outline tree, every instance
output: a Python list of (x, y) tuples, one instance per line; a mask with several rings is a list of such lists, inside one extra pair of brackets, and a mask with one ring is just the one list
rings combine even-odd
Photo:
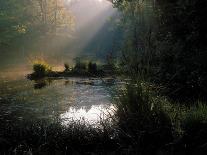
[(39, 15), (40, 13), (41, 20), (47, 30), (50, 32), (56, 33), (58, 29), (69, 29), (73, 23), (73, 17), (70, 12), (65, 3), (65, 0), (38, 0), (38, 4), (37, 8), (39, 11)]
[(151, 6), (153, 6), (153, 1), (151, 0), (144, 1), (142, 0), (117, 0), (113, 2), (115, 6), (119, 9), (122, 14), (121, 15), (121, 20), (120, 24), (124, 33), (124, 36), (122, 48), (122, 65), (124, 65), (125, 71), (123, 71), (128, 73), (132, 76), (137, 77), (137, 75), (141, 76), (143, 69), (145, 73), (149, 72), (150, 66), (152, 62), (154, 51), (155, 53), (155, 48), (153, 43), (153, 39), (155, 24), (153, 19), (154, 17), (153, 10)]
[(89, 73), (93, 73), (93, 74), (97, 73), (97, 64), (96, 63), (92, 63), (91, 60), (88, 64), (88, 71)]
[(27, 30), (28, 26), (31, 21), (32, 17), (29, 18), (30, 14), (28, 12), (28, 8), (26, 7), (31, 5), (30, 1), (20, 0), (9, 0), (5, 1), (0, 1), (0, 45), (2, 44), (6, 44), (14, 38), (24, 34), (28, 31)]
[(66, 5), (64, 0), (5, 0), (7, 1), (1, 0), (0, 3), (0, 45), (5, 44), (9, 44), (9, 42), (16, 39), (16, 38), (20, 39), (19, 37), (27, 34), (32, 35), (39, 32), (39, 35), (52, 34), (60, 33), (62, 31), (64, 32), (71, 28), (73, 23), (73, 18)]
[[(207, 0), (189, 0), (185, 1), (179, 0), (162, 0), (156, 1), (156, 5), (150, 0), (146, 1), (138, 0), (116, 0), (114, 3), (122, 13), (122, 18), (121, 23), (125, 33), (125, 38), (122, 50), (124, 63), (128, 72), (136, 78), (140, 71), (145, 73), (151, 73), (147, 74), (150, 79), (166, 87), (165, 92), (167, 95), (177, 99), (180, 98), (205, 98), (207, 91), (207, 61), (206, 63), (207, 55), (207, 28)], [(151, 10), (146, 8), (147, 3), (153, 6)]]
[(159, 82), (165, 85), (168, 89), (166, 93), (173, 97), (180, 98), (197, 98), (206, 96), (207, 90), (206, 88), (207, 84), (207, 65), (206, 61), (207, 57), (206, 53), (207, 51), (207, 28), (207, 16), (206, 18), (207, 10), (207, 1), (203, 0), (195, 0), (183, 1), (177, 0), (173, 1), (169, 0), (162, 0), (157, 2), (159, 11), (158, 18), (158, 23), (159, 27), (157, 35), (157, 48), (159, 51), (160, 72), (159, 77)]

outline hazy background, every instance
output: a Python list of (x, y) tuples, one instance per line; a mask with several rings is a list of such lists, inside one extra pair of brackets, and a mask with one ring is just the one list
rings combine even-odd
[(116, 29), (114, 25), (117, 19), (118, 14), (116, 9), (114, 9), (111, 3), (106, 0), (69, 0), (66, 4), (71, 13), (73, 17), (74, 22), (69, 31), (63, 33), (59, 32), (56, 36), (52, 35), (42, 36), (37, 36), (33, 37), (29, 36), (22, 38), (17, 39), (11, 46), (6, 46), (0, 49), (0, 76), (2, 77), (9, 76), (14, 78), (14, 72), (16, 76), (19, 75), (25, 75), (26, 73), (31, 71), (32, 60), (42, 58), (48, 62), (56, 69), (60, 69), (64, 62), (73, 63), (73, 58), (79, 56), (85, 59), (104, 61), (108, 53), (113, 53), (116, 55), (117, 48), (115, 45), (115, 41), (117, 44), (119, 36), (121, 35), (118, 29)]

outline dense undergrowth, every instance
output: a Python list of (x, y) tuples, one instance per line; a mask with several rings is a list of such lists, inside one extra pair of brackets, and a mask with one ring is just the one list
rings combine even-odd
[(46, 77), (50, 77), (54, 78), (59, 77), (74, 77), (72, 76), (79, 77), (102, 77), (109, 76), (120, 75), (121, 72), (120, 71), (114, 64), (109, 63), (98, 65), (94, 62), (90, 61), (87, 63), (82, 60), (77, 59), (79, 60), (75, 62), (74, 66), (70, 67), (69, 64), (65, 63), (64, 66), (65, 69), (62, 71), (58, 71), (52, 70), (52, 67), (46, 62), (42, 60), (38, 60), (34, 61), (33, 66), (33, 73), (27, 75), (27, 78), (31, 80), (36, 80), (41, 79)]

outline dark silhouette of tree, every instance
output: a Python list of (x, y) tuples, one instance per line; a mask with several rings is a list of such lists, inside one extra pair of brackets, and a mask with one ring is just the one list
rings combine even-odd
[(91, 60), (88, 64), (88, 72), (91, 73), (96, 74), (97, 72), (97, 64), (96, 63), (92, 63)]

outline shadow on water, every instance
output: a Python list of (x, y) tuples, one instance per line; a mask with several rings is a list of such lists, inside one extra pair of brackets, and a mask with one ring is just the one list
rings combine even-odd
[[(51, 85), (53, 82), (57, 80), (58, 79), (46, 78), (42, 79), (34, 80), (33, 84), (34, 82), (34, 89), (42, 89), (46, 87)], [(75, 82), (71, 80), (65, 79), (64, 85), (66, 86), (75, 84)]]
[(39, 80), (35, 80), (34, 83), (34, 89), (42, 89), (46, 87), (47, 86), (51, 85), (53, 81), (52, 79), (43, 79)]
[(70, 85), (72, 84), (73, 86), (74, 82), (75, 81), (67, 80), (66, 80), (64, 84), (65, 86)]

